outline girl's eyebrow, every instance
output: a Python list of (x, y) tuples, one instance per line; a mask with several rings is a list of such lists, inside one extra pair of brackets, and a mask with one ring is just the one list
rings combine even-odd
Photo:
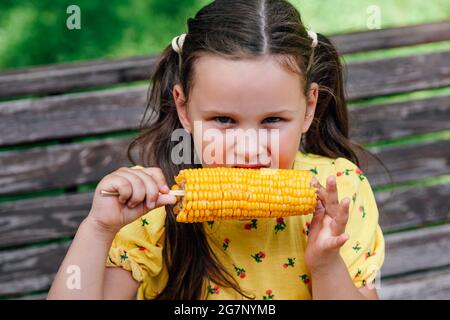
[[(229, 112), (222, 110), (206, 109), (208, 110), (200, 110), (200, 113), (220, 114), (221, 114), (233, 116), (238, 116), (241, 114), (237, 113)], [(281, 110), (276, 110), (267, 112), (263, 114), (264, 116), (271, 115), (287, 113), (291, 114), (296, 112), (294, 110), (286, 109), (279, 109)]]

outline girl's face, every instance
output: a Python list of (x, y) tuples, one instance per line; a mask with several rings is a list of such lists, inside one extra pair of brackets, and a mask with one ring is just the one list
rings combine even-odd
[(229, 60), (213, 55), (206, 55), (196, 60), (194, 81), (189, 102), (184, 104), (185, 98), (180, 84), (174, 86), (173, 93), (179, 117), (184, 129), (193, 135), (195, 150), (204, 167), (224, 166), (229, 167), (249, 167), (292, 168), (302, 135), (308, 130), (313, 120), (318, 94), (318, 85), (314, 82), (306, 98), (299, 75), (284, 68), (272, 57), (268, 56), (255, 60)]

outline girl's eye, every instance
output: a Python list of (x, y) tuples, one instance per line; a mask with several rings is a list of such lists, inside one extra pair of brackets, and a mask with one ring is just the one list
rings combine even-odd
[(267, 118), (263, 121), (267, 121), (269, 123), (275, 123), (281, 121), (281, 118), (279, 117), (270, 117), (268, 118)]
[(228, 117), (223, 116), (219, 116), (214, 118), (215, 121), (220, 123), (221, 124), (228, 124), (232, 122), (232, 119)]

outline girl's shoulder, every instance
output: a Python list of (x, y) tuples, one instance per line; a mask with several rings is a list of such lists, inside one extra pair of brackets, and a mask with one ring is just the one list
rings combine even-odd
[(354, 162), (342, 157), (332, 158), (315, 154), (298, 151), (294, 163), (294, 169), (308, 170), (314, 173), (321, 183), (325, 183), (325, 179), (330, 175), (334, 175), (337, 177), (345, 176), (347, 180), (353, 180), (353, 182), (360, 180), (365, 177), (362, 171)]

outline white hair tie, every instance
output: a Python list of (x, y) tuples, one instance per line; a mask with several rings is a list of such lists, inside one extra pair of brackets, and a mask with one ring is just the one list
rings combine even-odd
[(310, 31), (306, 31), (308, 32), (308, 36), (313, 40), (311, 46), (313, 48), (315, 48), (318, 44), (318, 37), (316, 32), (309, 30)]
[(172, 41), (172, 46), (173, 50), (179, 53), (182, 51), (183, 44), (186, 36), (186, 33), (184, 33), (180, 35), (173, 38)]

